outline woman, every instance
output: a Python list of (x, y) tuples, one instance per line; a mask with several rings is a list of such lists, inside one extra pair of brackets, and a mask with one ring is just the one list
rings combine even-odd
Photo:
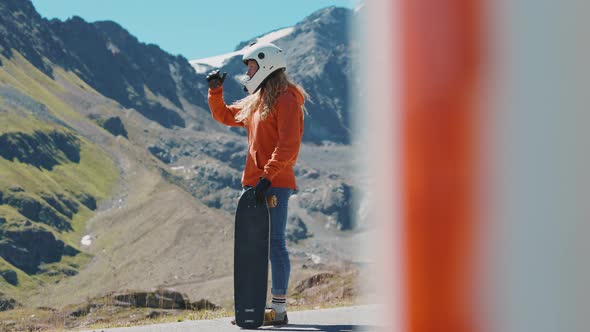
[(264, 325), (283, 325), (288, 323), (286, 308), (286, 295), (290, 272), (290, 263), (285, 240), (285, 231), (289, 197), (297, 187), (293, 167), (297, 159), (303, 133), (304, 101), (309, 97), (302, 87), (290, 81), (285, 72), (286, 64), (284, 52), (271, 43), (261, 44), (254, 43), (248, 48), (243, 57), (243, 62), (248, 68), (246, 79), (242, 82), (249, 95), (229, 106), (224, 103), (222, 85), (226, 74), (221, 75), (216, 71), (208, 75), (209, 93), (208, 99), (213, 118), (219, 122), (231, 126), (242, 126), (246, 128), (248, 136), (248, 151), (246, 163), (242, 178), (243, 189), (254, 187), (258, 202), (264, 202), (267, 196), (277, 196), (278, 205), (270, 210), (271, 226), (270, 254), (272, 283), (272, 308), (275, 312), (275, 320), (265, 321)]

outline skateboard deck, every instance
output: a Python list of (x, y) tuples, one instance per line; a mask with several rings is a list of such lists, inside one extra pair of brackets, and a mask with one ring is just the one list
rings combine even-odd
[(254, 189), (250, 188), (243, 193), (239, 200), (235, 216), (234, 270), (234, 295), (236, 323), (239, 327), (252, 329), (263, 325), (265, 311), (268, 277), (269, 248), (270, 234), (270, 216), (267, 204), (257, 204)]

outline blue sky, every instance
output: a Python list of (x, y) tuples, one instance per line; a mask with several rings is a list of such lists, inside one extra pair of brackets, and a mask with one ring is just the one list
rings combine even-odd
[(233, 51), (234, 47), (239, 43), (275, 29), (293, 25), (315, 11), (332, 5), (353, 8), (360, 0), (257, 0), (249, 1), (227, 0), (66, 0), (31, 0), (37, 10), (43, 17), (65, 20), (76, 15), (90, 22), (105, 20), (111, 20), (117, 22), (142, 42), (156, 44), (166, 51), (173, 54), (181, 54), (189, 60), (217, 55)]

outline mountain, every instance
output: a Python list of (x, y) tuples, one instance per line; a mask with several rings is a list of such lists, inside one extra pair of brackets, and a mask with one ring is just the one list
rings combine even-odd
[(195, 84), (198, 80), (194, 72), (182, 56), (173, 56), (163, 51), (156, 45), (140, 43), (137, 39), (116, 23), (110, 21), (89, 23), (78, 17), (74, 17), (64, 22), (57, 20), (47, 21), (41, 18), (29, 1), (9, 0), (1, 4), (2, 12), (0, 20), (3, 29), (2, 52), (8, 59), (12, 57), (13, 50), (22, 55), (36, 67), (49, 76), (53, 77), (52, 63), (74, 73), (104, 96), (115, 100), (124, 107), (133, 108), (149, 119), (155, 121), (168, 128), (185, 126), (185, 121), (180, 114), (186, 111), (182, 103), (188, 103), (203, 107), (207, 106), (205, 100)]
[(358, 46), (350, 36), (350, 30), (352, 29), (353, 11), (345, 8), (330, 7), (312, 14), (294, 26), (280, 29), (247, 41), (241, 42), (232, 53), (204, 59), (191, 60), (190, 62), (199, 74), (218, 68), (227, 72), (235, 80), (230, 84), (226, 84), (224, 90), (227, 103), (244, 97), (243, 89), (239, 83), (239, 79), (246, 71), (241, 59), (242, 50), (253, 42), (272, 42), (283, 49), (287, 56), (288, 74), (305, 88), (311, 96), (312, 102), (306, 105), (309, 112), (309, 119), (305, 122), (304, 141), (318, 144), (327, 141), (343, 144), (351, 144), (351, 102), (350, 83), (353, 78), (353, 61), (359, 54)]
[(182, 56), (173, 56), (163, 51), (156, 45), (146, 45), (141, 43), (118, 24), (109, 21), (88, 23), (77, 16), (64, 22), (57, 20), (50, 21), (50, 28), (61, 41), (69, 52), (70, 65), (77, 75), (103, 95), (115, 100), (125, 107), (136, 109), (147, 118), (155, 121), (168, 128), (175, 126), (182, 127), (186, 125), (181, 113), (185, 112), (183, 102), (203, 107), (206, 105), (203, 96), (197, 93), (198, 89), (194, 72)]
[[(208, 298), (218, 305), (231, 306), (233, 215), (240, 192), (240, 180), (247, 143), (241, 132), (228, 129), (213, 120), (206, 104), (207, 87), (204, 73), (196, 71), (185, 57), (170, 55), (155, 45), (143, 44), (115, 22), (87, 22), (77, 17), (64, 21), (43, 19), (28, 0), (3, 0), (0, 7), (0, 306), (59, 306), (124, 289), (150, 289), (154, 287), (173, 287), (188, 294), (191, 299)], [(275, 31), (278, 45), (292, 49), (291, 72), (311, 93), (315, 103), (311, 105), (306, 130), (309, 144), (303, 144), (296, 170), (300, 190), (291, 198), (288, 234), (293, 270), (293, 285), (319, 271), (341, 269), (354, 261), (355, 241), (367, 228), (355, 220), (357, 205), (354, 198), (362, 181), (354, 177), (355, 161), (349, 135), (351, 109), (346, 101), (349, 91), (343, 82), (351, 76), (345, 36), (339, 28), (345, 27), (352, 11), (331, 7), (313, 14), (292, 29)], [(226, 84), (228, 99), (243, 96), (239, 83), (230, 79)], [(232, 74), (244, 72), (237, 57), (224, 64)], [(314, 57), (314, 62), (296, 50), (298, 44)]]

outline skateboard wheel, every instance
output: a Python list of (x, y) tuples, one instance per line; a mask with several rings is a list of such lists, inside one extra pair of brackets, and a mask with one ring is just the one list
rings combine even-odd
[(267, 204), (269, 208), (273, 208), (277, 206), (278, 202), (277, 197), (275, 195), (267, 197)]
[(275, 319), (275, 311), (272, 309), (266, 309), (265, 311), (264, 320), (267, 321), (274, 321)]

